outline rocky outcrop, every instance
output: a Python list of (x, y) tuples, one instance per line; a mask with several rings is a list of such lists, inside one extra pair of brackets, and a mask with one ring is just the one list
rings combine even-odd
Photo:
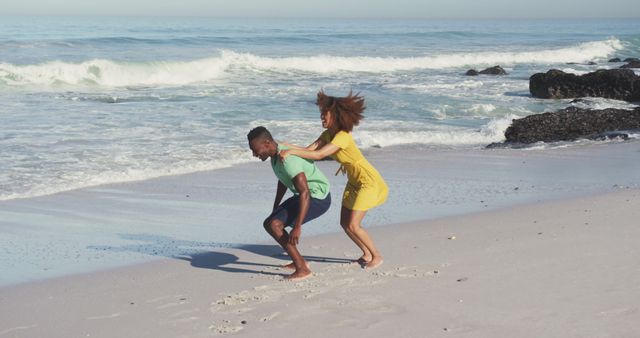
[(637, 61), (633, 60), (628, 63), (620, 67), (621, 68), (640, 68), (640, 61)]
[(507, 75), (507, 73), (501, 66), (497, 65), (498, 66), (491, 67), (479, 72), (480, 74), (491, 75)]
[(619, 58), (613, 58), (609, 60), (607, 61), (609, 62), (621, 62), (621, 59)]
[(489, 75), (507, 75), (507, 73), (501, 66), (497, 65), (498, 66), (491, 67), (486, 69), (479, 72), (475, 69), (471, 69), (466, 72), (466, 75), (471, 76), (480, 75), (478, 74)]
[(613, 136), (626, 138), (626, 134), (618, 132), (620, 131), (640, 129), (640, 106), (632, 110), (616, 109), (612, 108), (600, 110), (592, 110), (570, 107), (556, 112), (531, 115), (521, 119), (514, 119), (505, 132), (506, 144), (526, 144), (540, 142), (569, 141), (584, 138), (604, 138)]
[(600, 70), (580, 76), (553, 69), (545, 73), (538, 73), (531, 76), (529, 86), (530, 92), (533, 97), (540, 98), (550, 98), (554, 99), (588, 97), (599, 97), (629, 101), (640, 101), (640, 76), (635, 75), (633, 71), (629, 69), (620, 69)]
[(632, 62), (634, 61), (639, 62), (640, 60), (639, 58), (627, 58), (622, 61), (624, 62)]

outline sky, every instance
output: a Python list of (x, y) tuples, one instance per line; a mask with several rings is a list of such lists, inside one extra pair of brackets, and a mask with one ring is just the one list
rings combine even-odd
[(0, 0), (0, 15), (94, 15), (117, 16), (195, 16), (218, 17), (259, 17), (292, 18), (466, 18), (473, 19), (502, 18), (640, 18), (640, 7), (637, 0), (465, 0), (328, 0), (316, 1), (294, 0), (98, 0)]

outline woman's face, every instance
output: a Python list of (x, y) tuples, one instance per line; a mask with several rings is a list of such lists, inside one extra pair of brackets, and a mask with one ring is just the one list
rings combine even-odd
[(321, 110), (321, 115), (320, 115), (322, 123), (323, 128), (328, 129), (333, 125), (333, 116), (331, 112), (330, 111), (322, 112)]

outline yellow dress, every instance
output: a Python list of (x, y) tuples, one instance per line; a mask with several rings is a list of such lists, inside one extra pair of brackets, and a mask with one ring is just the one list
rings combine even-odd
[(388, 196), (388, 189), (387, 185), (380, 174), (365, 158), (357, 146), (351, 134), (344, 131), (340, 131), (332, 138), (328, 130), (327, 130), (319, 137), (327, 143), (331, 143), (340, 148), (337, 152), (330, 156), (342, 165), (340, 169), (347, 174), (348, 181), (344, 191), (342, 205), (348, 209), (353, 210), (367, 210), (380, 205), (384, 203)]

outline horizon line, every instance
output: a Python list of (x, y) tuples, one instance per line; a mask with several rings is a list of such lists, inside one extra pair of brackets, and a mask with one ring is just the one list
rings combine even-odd
[(129, 15), (125, 14), (36, 14), (14, 13), (0, 13), (0, 17), (57, 17), (61, 18), (70, 17), (116, 18), (188, 18), (211, 19), (252, 19), (275, 20), (291, 19), (306, 20), (389, 20), (496, 20), (596, 20), (625, 20), (640, 19), (640, 16), (559, 16), (555, 17), (527, 16), (493, 17), (479, 17), (457, 16), (412, 17), (394, 16), (382, 17), (378, 16), (342, 17), (310, 16), (236, 16), (232, 15), (226, 16), (204, 15), (174, 15), (156, 14), (152, 15), (134, 14)]

